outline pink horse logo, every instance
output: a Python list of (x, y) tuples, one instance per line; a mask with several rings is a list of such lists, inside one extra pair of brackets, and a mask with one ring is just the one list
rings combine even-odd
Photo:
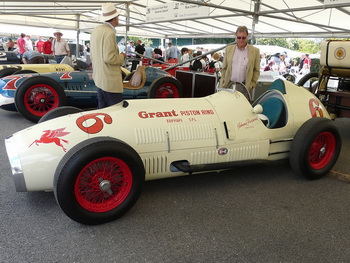
[(66, 140), (59, 138), (69, 134), (71, 132), (65, 132), (63, 131), (67, 128), (60, 128), (62, 129), (50, 130), (45, 130), (44, 129), (43, 134), (39, 140), (36, 140), (32, 142), (29, 146), (30, 147), (35, 143), (38, 147), (39, 145), (39, 143), (43, 143), (47, 144), (50, 143), (54, 143), (58, 146), (62, 147), (63, 151), (65, 152), (67, 151), (65, 147), (63, 146), (62, 142), (69, 144), (67, 143), (70, 143)]

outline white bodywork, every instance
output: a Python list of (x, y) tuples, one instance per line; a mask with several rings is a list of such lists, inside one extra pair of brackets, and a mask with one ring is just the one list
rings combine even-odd
[[(141, 100), (129, 100), (109, 108), (70, 115), (35, 125), (17, 133), (6, 139), (6, 145), (14, 176), (17, 191), (29, 191), (52, 190), (54, 174), (58, 164), (64, 155), (75, 145), (89, 138), (106, 136), (113, 137), (130, 145), (140, 156), (144, 164), (146, 173), (146, 180), (177, 176), (187, 174), (174, 168), (171, 163), (183, 160), (193, 166), (207, 164), (230, 163), (249, 160), (273, 160), (287, 158), (293, 137), (298, 129), (304, 122), (313, 117), (329, 117), (328, 113), (319, 100), (308, 91), (289, 82), (284, 81), (286, 91), (284, 95), (278, 90), (269, 91), (261, 97), (275, 96), (283, 100), (286, 111), (285, 116), (286, 122), (284, 127), (272, 129), (265, 126), (259, 117), (259, 112), (254, 111), (253, 107), (241, 93), (235, 92), (221, 91), (210, 96), (202, 98)], [(45, 135), (57, 133), (51, 141)]]

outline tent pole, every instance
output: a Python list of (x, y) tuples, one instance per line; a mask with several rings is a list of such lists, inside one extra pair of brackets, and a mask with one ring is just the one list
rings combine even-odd
[(76, 49), (76, 56), (77, 58), (80, 57), (79, 54), (79, 42), (80, 26), (80, 15), (78, 15), (80, 14), (76, 15), (77, 21), (77, 34)]
[(130, 23), (130, 4), (131, 3), (127, 2), (125, 4), (126, 15), (125, 13), (126, 19), (125, 36), (124, 44), (125, 46), (125, 51), (126, 51), (128, 35), (128, 33), (130, 26), (129, 27)]
[(252, 0), (254, 3), (254, 13), (252, 21), (252, 44), (256, 43), (256, 41), (254, 41), (255, 33), (255, 25), (258, 24), (259, 19), (259, 15), (260, 9), (261, 0)]

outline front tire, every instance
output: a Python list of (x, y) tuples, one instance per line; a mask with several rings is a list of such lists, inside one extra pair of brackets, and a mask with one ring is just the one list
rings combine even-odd
[(105, 137), (100, 137), (87, 140), (75, 146), (66, 154), (57, 167), (54, 178), (54, 194), (59, 205), (68, 217), (80, 223), (92, 225), (105, 223), (117, 219), (129, 211), (136, 202), (141, 194), (145, 176), (145, 170), (141, 159), (135, 150), (125, 143), (118, 140)]
[(80, 113), (78, 112), (83, 112), (83, 110), (79, 108), (70, 106), (62, 106), (64, 107), (59, 107), (52, 110), (48, 112), (42, 117), (41, 116), (40, 120), (37, 122), (40, 123), (53, 119), (71, 114)]
[(23, 117), (33, 122), (38, 122), (42, 116), (44, 116), (48, 112), (58, 107), (66, 105), (66, 98), (65, 93), (63, 89), (57, 82), (52, 79), (48, 77), (40, 76), (33, 76), (22, 82), (16, 91), (15, 96), (15, 103), (17, 110), (21, 113)]
[(292, 168), (296, 173), (305, 177), (310, 180), (319, 179), (329, 172), (336, 162), (339, 156), (341, 149), (341, 138), (340, 133), (336, 125), (331, 120), (324, 118), (312, 118), (307, 121), (300, 127), (295, 136), (292, 145), (290, 153), (290, 163)]
[(162, 77), (153, 81), (149, 88), (148, 95), (149, 98), (179, 98), (183, 97), (183, 88), (181, 83), (177, 80), (173, 78), (169, 77)]

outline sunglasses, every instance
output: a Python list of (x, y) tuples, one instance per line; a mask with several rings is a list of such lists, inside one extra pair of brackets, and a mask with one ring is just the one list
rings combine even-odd
[(239, 36), (235, 38), (240, 39), (246, 40), (245, 39), (248, 37), (241, 37)]

